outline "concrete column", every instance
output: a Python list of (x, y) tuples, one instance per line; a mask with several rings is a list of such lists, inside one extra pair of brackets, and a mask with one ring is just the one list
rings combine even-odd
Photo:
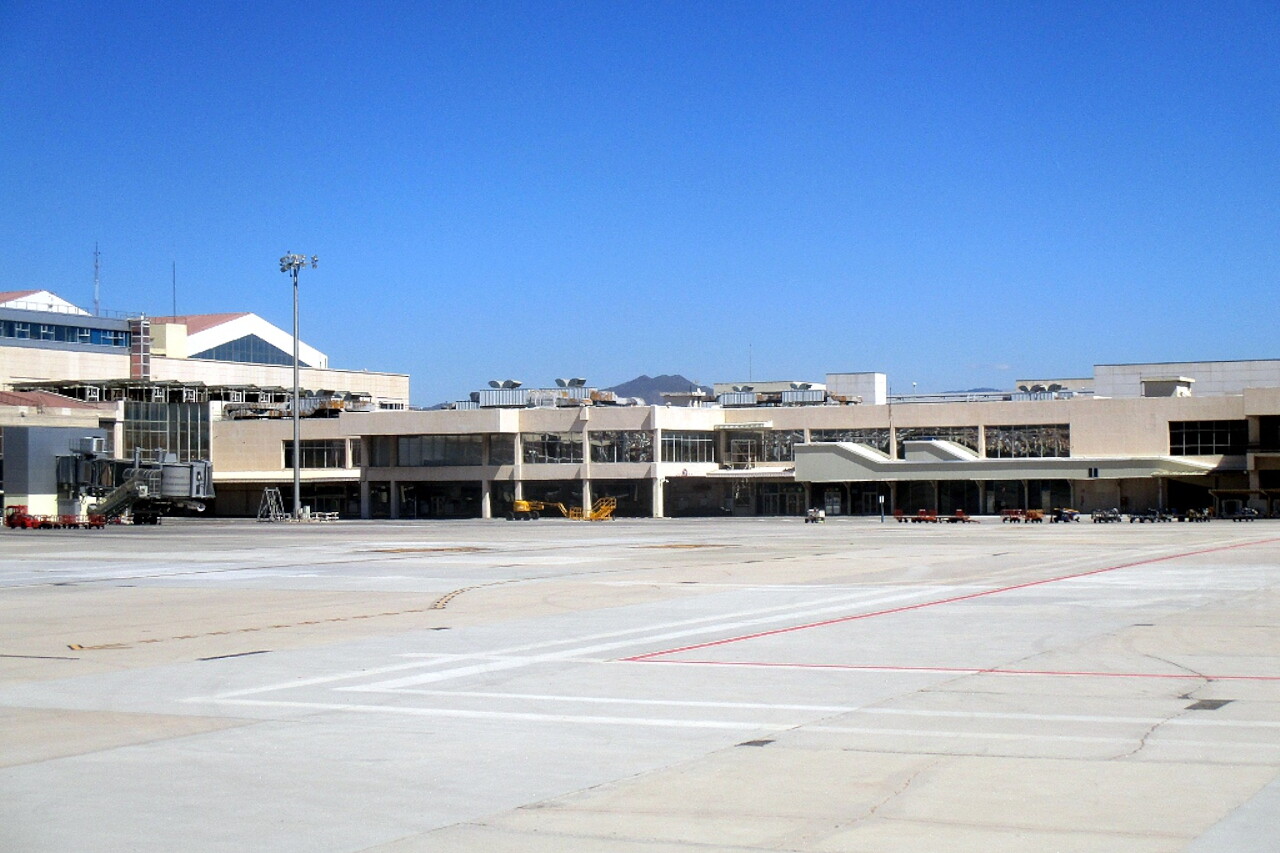
[(371, 507), (369, 481), (362, 479), (359, 484), (360, 502), (360, 517), (368, 520), (371, 516)]
[(492, 508), (491, 504), (492, 492), (492, 482), (484, 479), (481, 483), (481, 517), (484, 519), (492, 519)]
[[(663, 479), (660, 474), (658, 465), (662, 460), (662, 429), (655, 427), (653, 433), (652, 446), (654, 469), (654, 478), (652, 482), (651, 516), (655, 518), (664, 517), (665, 511), (664, 490)], [(656, 422), (656, 409), (654, 419)]]
[(400, 519), (400, 506), (398, 482), (392, 479), (389, 485), (390, 492), (389, 499), (389, 517), (392, 519)]
[(522, 467), (523, 465), (523, 448), (522, 433), (516, 432), (514, 436), (513, 493), (513, 499), (522, 501), (523, 497)]
[(583, 453), (582, 480), (582, 509), (584, 517), (590, 515), (592, 504), (592, 493), (590, 480), (592, 463), (590, 437), (588, 426), (591, 411), (590, 407), (583, 407), (578, 414), (582, 424), (582, 443)]

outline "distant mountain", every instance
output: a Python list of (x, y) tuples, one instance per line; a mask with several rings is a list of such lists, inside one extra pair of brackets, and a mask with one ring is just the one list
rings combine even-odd
[(701, 386), (681, 375), (664, 375), (653, 377), (643, 375), (603, 390), (613, 391), (620, 397), (637, 397), (643, 399), (648, 405), (661, 405), (664, 401), (660, 394), (664, 392), (686, 392), (700, 388), (709, 392), (710, 388), (706, 386)]

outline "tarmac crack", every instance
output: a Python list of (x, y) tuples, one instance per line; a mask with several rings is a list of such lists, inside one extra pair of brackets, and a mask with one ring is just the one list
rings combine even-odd
[[(1151, 737), (1160, 729), (1171, 721), (1187, 715), (1189, 708), (1185, 707), (1177, 712), (1153, 723), (1140, 737), (1135, 747), (1127, 752), (1113, 756), (1110, 760), (1119, 761), (1131, 758), (1144, 750), (1147, 746)], [(1205, 680), (1206, 684), (1212, 681), (1212, 677), (1200, 673), (1182, 664), (1147, 653), (1146, 657), (1169, 665), (1187, 672), (1191, 675)], [(1183, 694), (1182, 698), (1196, 698), (1191, 695), (1197, 691), (1193, 690)]]
[(878, 816), (880, 810), (906, 793), (920, 776), (932, 770), (945, 759), (939, 755), (935, 760), (918, 769), (905, 779), (896, 789), (874, 804), (860, 817), (855, 819), (852, 824), (856, 824)]

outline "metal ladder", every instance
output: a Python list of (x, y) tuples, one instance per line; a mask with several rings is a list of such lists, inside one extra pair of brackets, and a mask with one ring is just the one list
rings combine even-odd
[(290, 514), (284, 510), (280, 489), (276, 487), (266, 487), (263, 492), (256, 520), (271, 522), (290, 519)]

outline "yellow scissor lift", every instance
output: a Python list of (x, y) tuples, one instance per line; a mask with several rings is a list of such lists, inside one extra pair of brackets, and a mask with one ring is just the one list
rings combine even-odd
[(506, 515), (507, 520), (537, 520), (540, 516), (540, 510), (557, 509), (566, 519), (594, 521), (611, 520), (617, 505), (616, 497), (602, 497), (595, 501), (589, 512), (579, 506), (565, 507), (563, 503), (555, 503), (529, 500), (515, 500), (511, 510)]

